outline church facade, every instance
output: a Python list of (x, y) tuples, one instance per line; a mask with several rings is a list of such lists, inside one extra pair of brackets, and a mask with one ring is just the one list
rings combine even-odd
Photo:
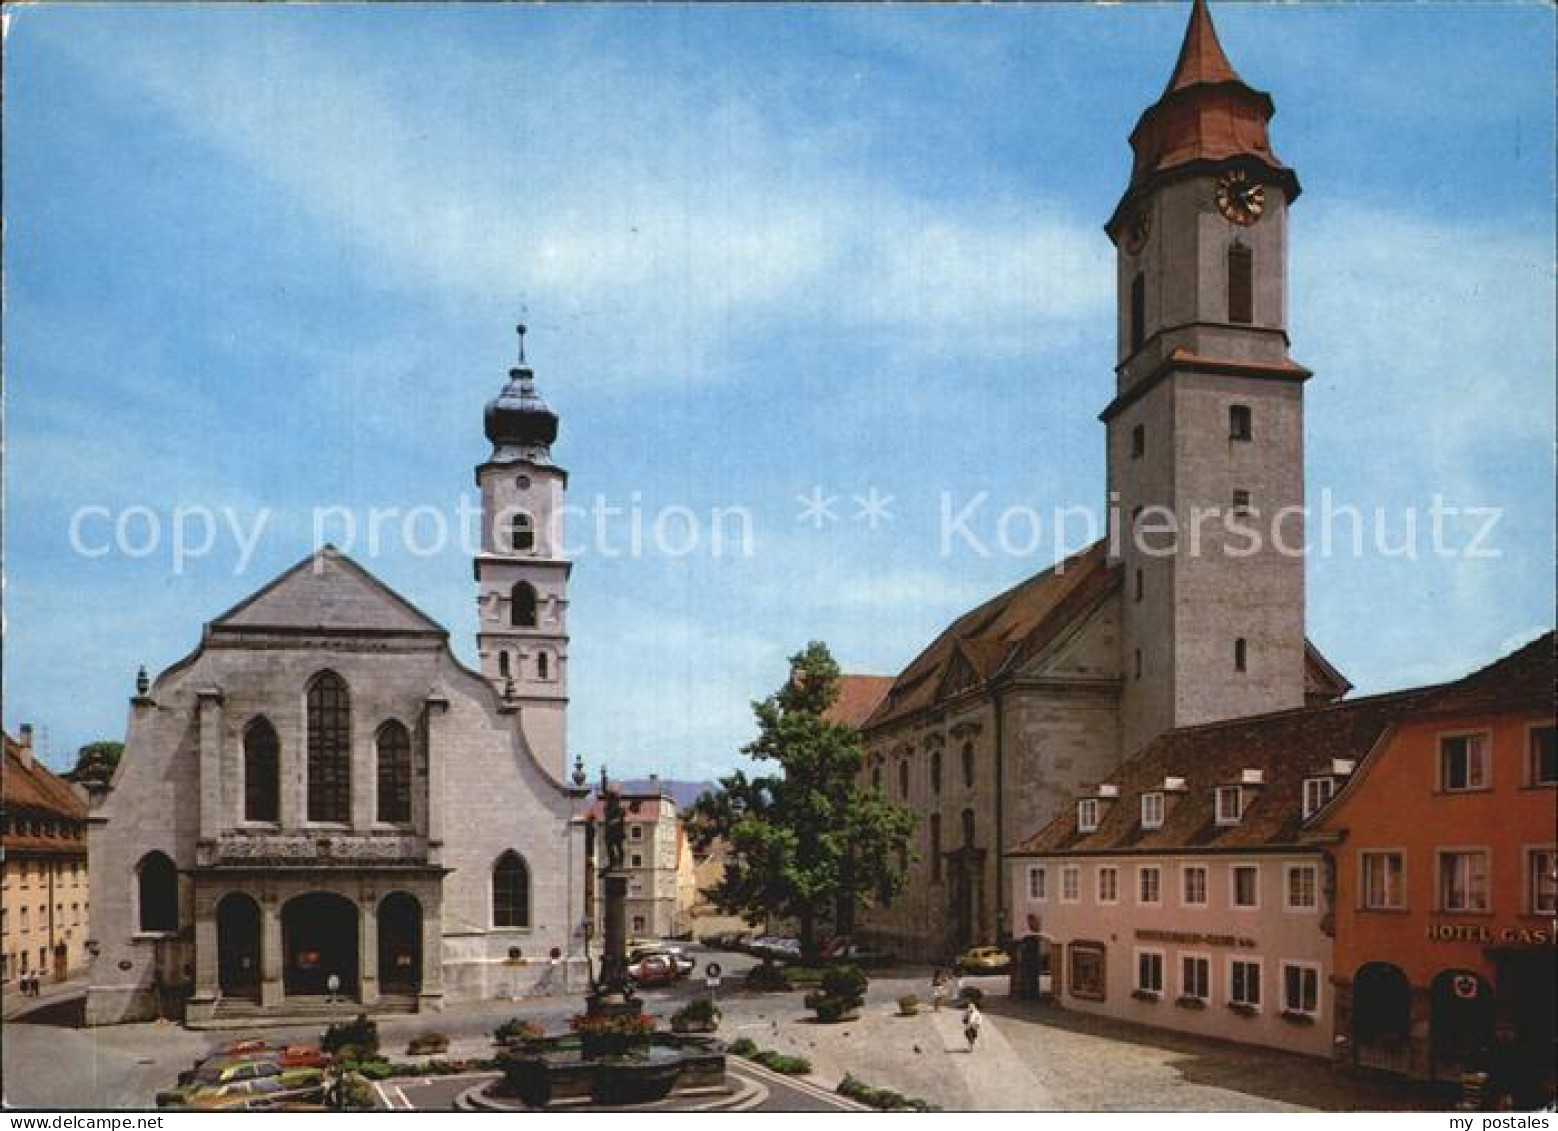
[[(907, 957), (937, 959), (1002, 937), (1009, 922), (1003, 853), (1158, 735), (1175, 728), (1335, 700), (1350, 686), (1305, 638), (1303, 531), (1303, 391), (1309, 371), (1289, 357), (1287, 325), (1287, 211), (1300, 192), (1297, 177), (1274, 153), (1267, 129), (1274, 103), (1238, 77), (1219, 44), (1204, 0), (1195, 0), (1181, 51), (1167, 86), (1130, 134), (1133, 162), (1130, 180), (1105, 228), (1117, 251), (1118, 348), (1113, 400), (1104, 408), (1110, 526), (1108, 537), (954, 620), (898, 677), (862, 727), (868, 757), (863, 771), (888, 797), (921, 815), (907, 888), (891, 907), (867, 911), (860, 921), (873, 940)], [(1246, 531), (1257, 528), (1267, 535), (1253, 551)]]
[(342, 553), (326, 546), (206, 625), (196, 651), (139, 686), (130, 708), (126, 749), (114, 777), (93, 796), (90, 830), (94, 946), (87, 1005), (89, 1025), (174, 1016), (196, 1023), (299, 1012), (332, 997), (372, 1010), (436, 1010), (448, 1001), (517, 994), (583, 982), (583, 772), (566, 777), (566, 564), (557, 554), (564, 473), (550, 460), (559, 420), (540, 398), (522, 360), (485, 414), (492, 455), (478, 469), (485, 533), (476, 566), (481, 672), (468, 669), (452, 654), (447, 631)]

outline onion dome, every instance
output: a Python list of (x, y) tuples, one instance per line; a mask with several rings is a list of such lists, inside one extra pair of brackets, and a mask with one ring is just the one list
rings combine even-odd
[(558, 435), (559, 418), (536, 391), (533, 371), (525, 364), (524, 349), (525, 325), (516, 327), (519, 338), (519, 364), (508, 371), (509, 381), (500, 394), (486, 405), (484, 416), (485, 433), (494, 446), (492, 462), (526, 461), (545, 464), (551, 463), (550, 447)]
[(1221, 46), (1205, 0), (1195, 0), (1175, 68), (1159, 100), (1144, 112), (1130, 137), (1134, 157), (1130, 185), (1106, 228), (1114, 235), (1131, 202), (1144, 188), (1163, 180), (1229, 164), (1246, 164), (1284, 187), (1290, 201), (1301, 192), (1297, 176), (1277, 158), (1270, 145), (1268, 123), (1276, 111), (1270, 95), (1247, 85), (1234, 69)]

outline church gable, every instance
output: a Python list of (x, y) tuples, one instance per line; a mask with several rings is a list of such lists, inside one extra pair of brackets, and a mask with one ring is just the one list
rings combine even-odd
[(1026, 661), (1018, 671), (1018, 678), (1057, 680), (1114, 680), (1120, 678), (1119, 663), (1119, 592), (1115, 589), (1103, 599), (1080, 613), (1074, 621), (1056, 634), (1045, 648)]
[(299, 630), (341, 632), (406, 633), (446, 635), (443, 628), (352, 560), (329, 545), (305, 559), (211, 623), (213, 630)]

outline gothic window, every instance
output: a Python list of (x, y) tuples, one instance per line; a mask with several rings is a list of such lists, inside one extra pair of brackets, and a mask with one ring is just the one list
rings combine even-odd
[(511, 550), (516, 553), (532, 551), (535, 544), (534, 521), (530, 515), (521, 512), (513, 515), (509, 525), (509, 541)]
[(1131, 458), (1141, 458), (1145, 452), (1145, 430), (1144, 425), (1138, 424), (1133, 427), (1131, 434)]
[(529, 881), (528, 868), (518, 853), (509, 850), (499, 857), (492, 872), (492, 922), (495, 927), (526, 927), (530, 926)]
[(510, 655), (506, 650), (499, 653), (499, 674), (503, 677), (507, 677), (511, 675)]
[(350, 818), (350, 778), (351, 744), (350, 699), (346, 683), (335, 673), (326, 671), (317, 676), (309, 686), (307, 695), (307, 817), (309, 821), (346, 823)]
[(972, 809), (964, 809), (961, 814), (961, 828), (964, 847), (972, 847), (974, 843), (976, 834), (975, 815)]
[(243, 746), (244, 819), (248, 821), (273, 822), (279, 820), (279, 743), (275, 730), (267, 720), (260, 718), (252, 722), (244, 732)]
[(1230, 246), (1227, 257), (1228, 293), (1228, 318), (1230, 322), (1248, 324), (1253, 321), (1253, 253), (1247, 246), (1236, 243)]
[(965, 742), (961, 749), (962, 770), (966, 788), (972, 789), (974, 785), (975, 772), (974, 749), (972, 742)]
[(909, 790), (909, 766), (907, 760), (901, 760), (898, 769), (898, 776), (899, 792), (902, 797), (907, 797)]
[(929, 835), (933, 882), (940, 882), (943, 875), (941, 814), (931, 814), (929, 822)]
[(1247, 641), (1243, 638), (1237, 638), (1234, 645), (1234, 667), (1237, 672), (1243, 672), (1247, 670)]
[(1130, 292), (1130, 334), (1131, 352), (1134, 353), (1141, 348), (1145, 335), (1145, 283), (1144, 274), (1138, 273), (1132, 281)]
[(377, 816), (380, 823), (407, 823), (411, 821), (411, 787), (412, 767), (410, 735), (405, 726), (393, 719), (380, 727), (377, 737)]
[(1253, 435), (1252, 422), (1252, 411), (1248, 405), (1235, 404), (1229, 407), (1229, 438), (1233, 441), (1250, 441)]
[(516, 583), (511, 590), (510, 599), (511, 623), (514, 627), (526, 627), (533, 628), (537, 626), (537, 606), (538, 602), (536, 590), (529, 582), (523, 580)]
[(541, 680), (546, 680), (550, 679), (550, 663), (549, 654), (545, 652), (539, 652), (536, 657), (537, 669), (537, 678)]
[(144, 932), (175, 932), (178, 928), (178, 877), (174, 864), (168, 856), (159, 851), (153, 851), (142, 858), (136, 869), (139, 918), (139, 931)]

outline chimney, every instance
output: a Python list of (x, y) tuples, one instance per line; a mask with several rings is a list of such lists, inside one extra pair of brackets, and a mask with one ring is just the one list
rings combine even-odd
[(30, 770), (34, 764), (33, 747), (34, 743), (33, 734), (33, 724), (24, 722), (20, 727), (17, 745), (20, 758), (23, 767)]

